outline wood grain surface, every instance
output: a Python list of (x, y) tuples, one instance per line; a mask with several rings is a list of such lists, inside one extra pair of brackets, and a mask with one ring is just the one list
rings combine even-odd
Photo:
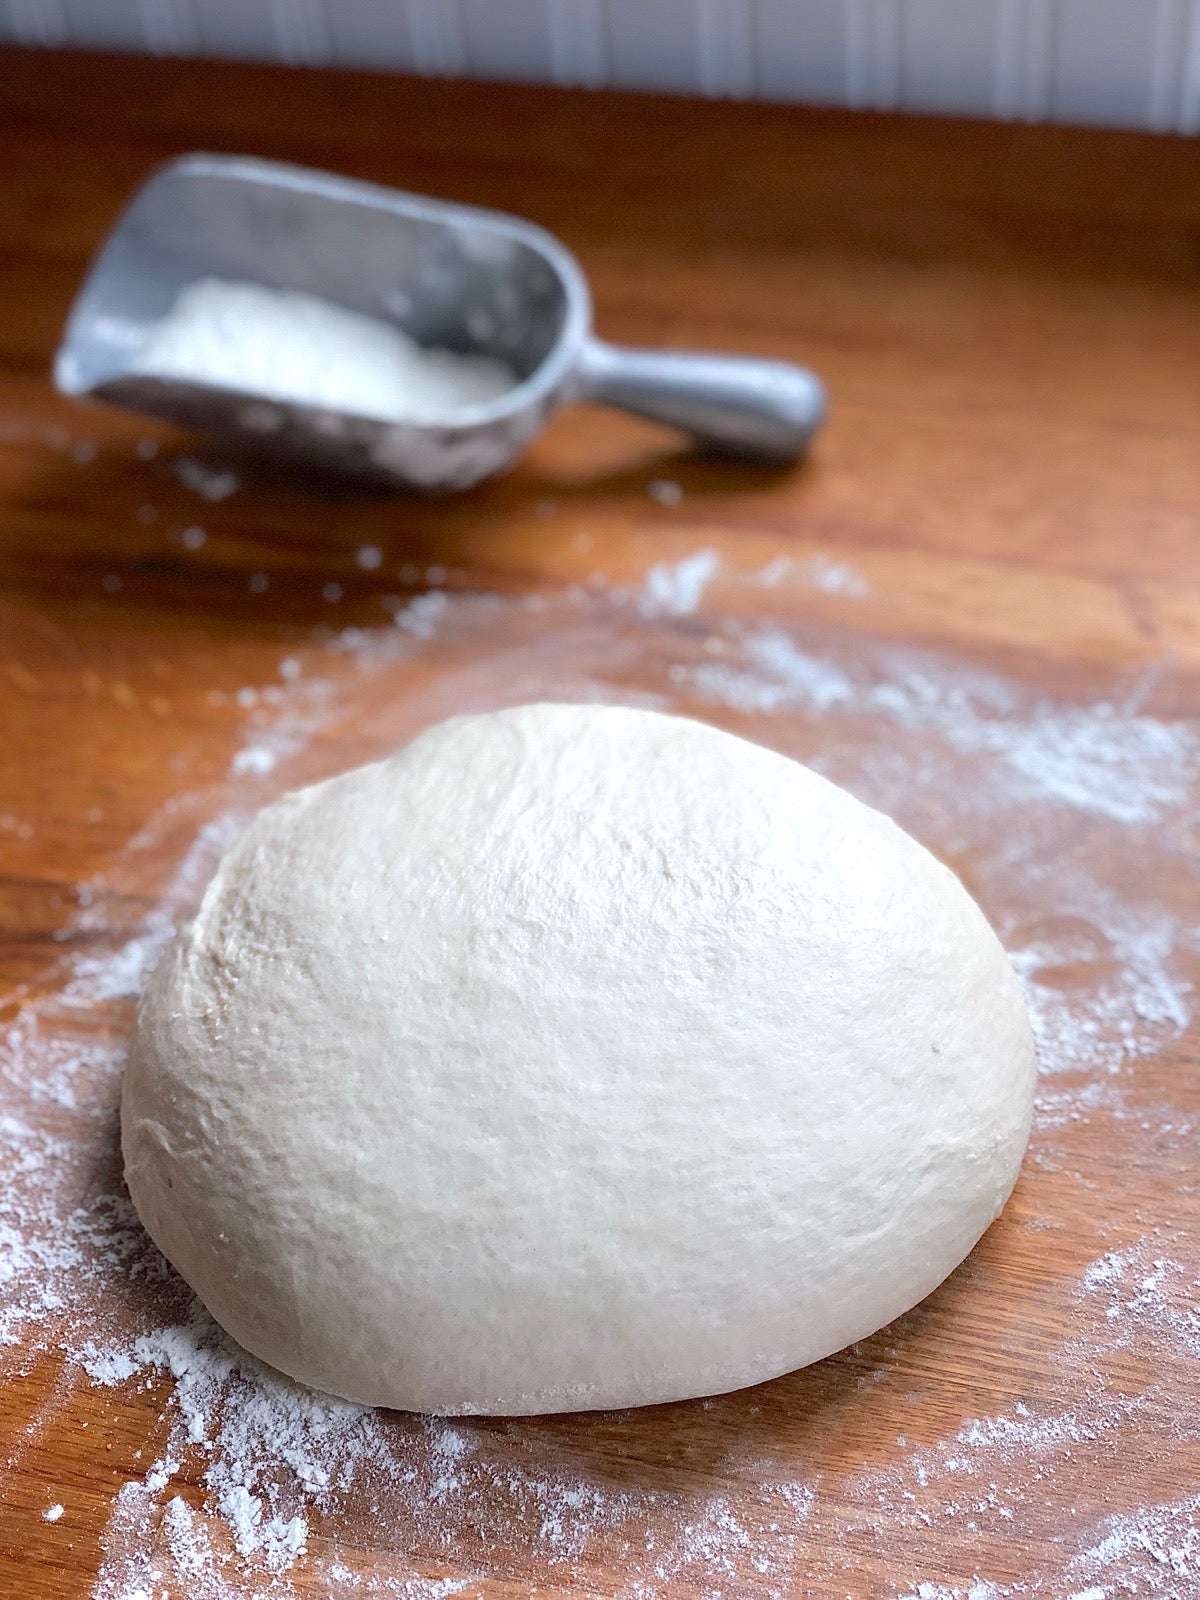
[[(1199, 1075), (1192, 1007), (1200, 972), (1200, 868), (1195, 810), (1200, 746), (1200, 159), (1189, 141), (118, 58), (0, 53), (0, 1016), (5, 1046), (0, 1440), (0, 1594), (51, 1599), (275, 1595), (816, 1596), (1087, 1600), (1200, 1594)], [(325, 1465), (355, 1465), (319, 1492), (297, 1479), (281, 1433), (240, 1434), (253, 1374), (203, 1394), (202, 1440), (180, 1431), (179, 1373), (131, 1341), (187, 1316), (185, 1297), (122, 1210), (113, 1113), (137, 977), (169, 924), (193, 905), (222, 837), (272, 794), (385, 751), (450, 711), (553, 696), (634, 700), (705, 717), (809, 760), (894, 815), (959, 870), (1015, 954), (1037, 1016), (1044, 1082), (1030, 1155), (1011, 1205), (958, 1274), (900, 1322), (815, 1368), (737, 1396), (628, 1414), (445, 1426), (397, 1416), (369, 1420), (370, 1449), (305, 1440)], [(669, 434), (598, 410), (565, 412), (506, 479), (444, 501), (367, 495), (261, 468), (167, 429), (55, 397), (48, 366), (83, 266), (127, 194), (160, 159), (190, 148), (256, 152), (524, 214), (562, 235), (592, 277), (600, 332), (623, 341), (761, 352), (810, 362), (828, 381), (833, 412), (808, 464), (779, 474), (702, 459)], [(213, 1468), (251, 1452), (262, 1513), (300, 1519), (302, 1549), (281, 1557), (232, 1518)]]

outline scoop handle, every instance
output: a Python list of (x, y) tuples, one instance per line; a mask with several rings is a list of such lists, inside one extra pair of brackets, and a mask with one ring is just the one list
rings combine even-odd
[(701, 444), (731, 456), (783, 464), (799, 458), (826, 414), (824, 386), (813, 373), (797, 365), (780, 361), (709, 354), (622, 348), (591, 339), (584, 349), (579, 371), (580, 398), (604, 403), (690, 432)]

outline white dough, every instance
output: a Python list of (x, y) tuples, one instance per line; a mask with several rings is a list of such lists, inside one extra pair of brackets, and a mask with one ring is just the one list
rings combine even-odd
[(740, 1388), (816, 1360), (880, 1327), (926, 1296), (968, 1253), (1010, 1194), (1029, 1132), (1035, 1065), (1026, 1007), (1003, 949), (954, 875), (888, 820), (797, 763), (696, 722), (628, 709), (540, 705), (443, 722), (394, 757), (288, 796), (264, 811), (224, 859), (196, 918), (165, 955), (145, 994), (122, 1107), (129, 1190), (150, 1233), (220, 1322), (249, 1350), (304, 1382), (364, 1402), (435, 1412), (529, 1413), (643, 1404)]

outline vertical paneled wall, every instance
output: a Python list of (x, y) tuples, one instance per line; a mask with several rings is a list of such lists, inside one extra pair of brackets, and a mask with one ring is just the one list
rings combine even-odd
[(1013, 118), (1045, 119), (1191, 132), (1200, 128), (1200, 0), (0, 0), (0, 36), (19, 42), (393, 68), (426, 73), (634, 88)]

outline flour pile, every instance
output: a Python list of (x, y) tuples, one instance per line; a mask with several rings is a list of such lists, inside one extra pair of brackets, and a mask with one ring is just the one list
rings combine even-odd
[[(462, 410), (496, 399), (518, 381), (505, 364), (486, 356), (423, 348), (399, 327), (305, 293), (206, 278), (185, 286), (164, 318), (151, 328), (133, 366), (138, 373), (158, 378), (199, 383), (338, 412), (397, 423), (444, 422)], [(192, 469), (186, 479), (209, 498), (221, 498), (211, 474), (203, 479)]]

